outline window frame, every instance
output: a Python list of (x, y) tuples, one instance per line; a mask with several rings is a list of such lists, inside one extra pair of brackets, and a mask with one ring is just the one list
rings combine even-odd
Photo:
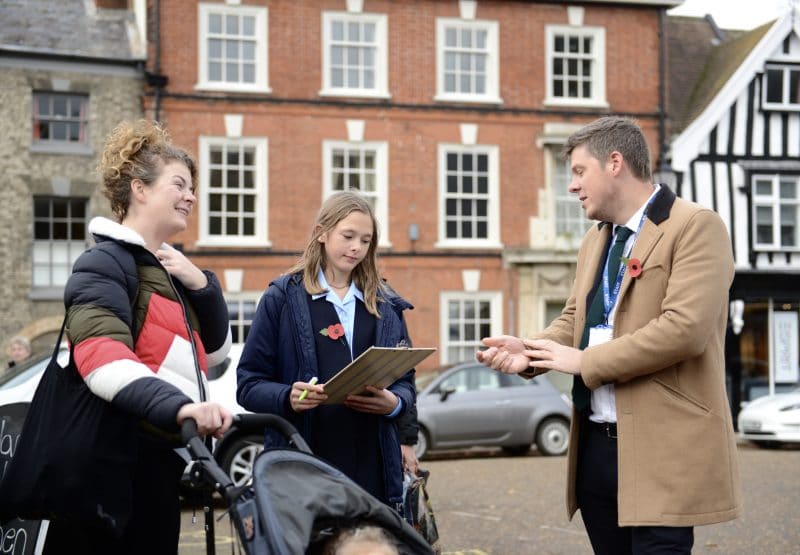
[[(79, 196), (36, 195), (32, 196), (32, 225), (31, 264), (31, 288), (38, 291), (49, 290), (63, 290), (71, 274), (72, 268), (78, 257), (84, 252), (88, 245), (89, 204), (91, 200), (87, 197)], [(68, 239), (57, 239), (53, 237), (53, 225), (60, 220), (65, 223)], [(49, 213), (46, 219), (36, 215), (36, 203), (43, 200), (48, 201), (49, 205)], [(54, 216), (53, 201), (61, 201), (66, 203), (67, 214), (63, 217)], [(54, 259), (54, 250), (56, 246), (66, 247), (67, 259), (58, 263)], [(83, 203), (83, 218), (76, 218), (71, 215), (72, 210), (71, 206), (73, 201)], [(37, 236), (37, 224), (44, 222), (49, 225), (48, 238), (41, 238)], [(83, 226), (83, 238), (77, 239), (71, 239), (73, 226), (82, 222)], [(37, 281), (38, 269), (48, 272), (48, 279), (46, 283)], [(56, 280), (54, 275), (58, 264), (62, 271), (63, 279)], [(47, 261), (39, 258), (43, 250), (47, 250)]]
[[(254, 318), (259, 303), (264, 291), (242, 291), (237, 293), (225, 292), (224, 297), (228, 308), (229, 320), (232, 336), (233, 343), (244, 343), (247, 335), (252, 326), (253, 319), (248, 320), (242, 317), (243, 314), (242, 303), (253, 303), (253, 311), (252, 315)], [(236, 314), (237, 318), (232, 318), (232, 304), (235, 304), (237, 309)], [(244, 335), (239, 341), (235, 341), (237, 330)]]
[[(470, 145), (439, 143), (438, 148), (438, 239), (435, 246), (439, 248), (465, 249), (476, 248), (484, 248), (499, 249), (503, 247), (500, 238), (500, 215), (499, 204), (500, 200), (499, 155), (499, 147), (495, 145)], [(447, 238), (447, 229), (446, 200), (453, 195), (447, 193), (447, 157), (448, 153), (465, 154), (484, 154), (488, 156), (488, 192), (486, 196), (488, 201), (487, 220), (487, 238)], [(455, 198), (464, 198), (460, 196)]]
[[(569, 239), (575, 247), (579, 246), (580, 242), (585, 234), (593, 224), (592, 220), (588, 219), (576, 196), (568, 191), (572, 176), (568, 161), (561, 160), (560, 152), (563, 145), (553, 143), (544, 146), (545, 166), (545, 177), (547, 186), (551, 194), (552, 202), (552, 221), (554, 237)], [(566, 229), (559, 230), (559, 209), (560, 205), (568, 206), (568, 208), (577, 207), (578, 218), (568, 218)], [(563, 191), (559, 188), (559, 168), (563, 168), (566, 181)], [(579, 230), (578, 222), (582, 223)]]
[[(47, 152), (57, 152), (87, 154), (91, 154), (90, 138), (90, 95), (87, 93), (44, 90), (33, 90), (31, 98), (31, 115), (32, 131), (30, 147), (32, 151)], [(82, 114), (76, 119), (68, 115), (48, 114), (46, 118), (42, 117), (38, 110), (39, 102), (42, 96), (49, 97), (49, 103), (52, 107), (53, 97), (61, 97), (66, 99), (68, 103), (76, 99), (80, 102)], [(79, 133), (83, 138), (75, 141), (58, 139), (44, 139), (36, 136), (39, 123), (45, 121), (50, 125), (57, 123), (78, 123)]]
[[(478, 302), (485, 301), (490, 303), (490, 314), (489, 323), (491, 336), (502, 333), (503, 312), (502, 299), (502, 291), (480, 291), (476, 292), (456, 291), (441, 291), (439, 297), (440, 301), (440, 364), (452, 364), (474, 359), (474, 352), (480, 349), (483, 336), (477, 331), (475, 342), (468, 342), (464, 340), (451, 341), (449, 335), (450, 320), (449, 313), (449, 302), (454, 301), (462, 302), (467, 301)], [(468, 349), (473, 352), (471, 356), (463, 360), (451, 360), (450, 351), (451, 347), (462, 349)], [(474, 343), (474, 351), (472, 346)]]
[[(319, 96), (335, 96), (377, 98), (386, 99), (391, 98), (388, 87), (388, 18), (387, 14), (365, 13), (355, 13), (332, 11), (325, 11), (321, 13), (322, 36), (321, 46), (322, 50), (322, 87), (319, 92)], [(342, 86), (338, 87), (333, 85), (331, 75), (331, 59), (332, 41), (331, 24), (336, 21), (341, 21), (346, 25), (351, 22), (360, 24), (371, 23), (375, 24), (375, 50), (373, 64), (375, 86), (371, 88)]]
[[(750, 230), (753, 238), (753, 251), (758, 252), (800, 252), (800, 173), (775, 173), (759, 172), (752, 174), (750, 178), (751, 188), (751, 226)], [(788, 205), (796, 205), (795, 238), (796, 245), (792, 246), (784, 246), (780, 245), (781, 233), (780, 219), (776, 220), (776, 212), (780, 218), (779, 207)], [(767, 206), (773, 211), (770, 226), (772, 230), (772, 243), (759, 243), (757, 208)], [(780, 197), (780, 182), (788, 178), (796, 183), (796, 197), (793, 202), (782, 201)], [(758, 195), (756, 183), (762, 180), (770, 180), (772, 184), (772, 193), (768, 195)]]
[[(198, 90), (212, 90), (238, 92), (271, 93), (271, 89), (269, 85), (269, 16), (268, 7), (201, 3), (198, 6), (198, 49), (197, 54), (198, 64), (197, 83), (194, 87)], [(209, 61), (208, 44), (209, 38), (208, 23), (210, 15), (221, 15), (223, 18), (228, 15), (247, 16), (255, 16), (255, 30), (254, 34), (255, 44), (255, 82), (251, 84), (242, 82), (214, 81), (210, 79), (208, 65)]]
[[(545, 79), (546, 89), (545, 105), (560, 106), (574, 106), (608, 108), (608, 104), (606, 96), (606, 49), (605, 28), (593, 26), (545, 25)], [(592, 57), (593, 62), (592, 91), (591, 97), (580, 97), (574, 98), (563, 96), (555, 96), (553, 88), (555, 51), (554, 46), (554, 39), (557, 34), (564, 34), (570, 36), (578, 36), (582, 39), (591, 36), (596, 51)]]
[(388, 183), (388, 142), (382, 141), (373, 141), (365, 142), (357, 141), (323, 140), (323, 200), (338, 191), (333, 188), (333, 153), (335, 149), (358, 150), (363, 151), (370, 150), (375, 151), (375, 205), (374, 209), (379, 228), (379, 247), (392, 247), (389, 236)]
[[(199, 188), (197, 192), (199, 207), (199, 233), (198, 246), (262, 247), (270, 247), (269, 234), (269, 202), (268, 139), (264, 137), (247, 137), (239, 138), (200, 136), (199, 141), (200, 152), (199, 167)], [(210, 194), (219, 190), (215, 188), (212, 192), (210, 181), (211, 164), (210, 159), (210, 151), (212, 147), (229, 147), (227, 146), (248, 147), (255, 148), (254, 172), (255, 170), (254, 183), (255, 201), (254, 206), (255, 232), (252, 237), (237, 235), (210, 235)], [(228, 189), (220, 189), (224, 193)]]
[[(790, 92), (790, 77), (791, 73), (798, 73), (798, 80), (800, 80), (800, 63), (784, 63), (772, 62), (765, 65), (762, 77), (761, 98), (762, 108), (766, 111), (800, 111), (800, 81), (798, 84), (798, 98), (796, 102), (791, 102)], [(781, 102), (770, 102), (768, 99), (768, 71), (778, 69), (782, 70), (782, 79)]]
[[(433, 100), (444, 102), (463, 102), (501, 104), (499, 77), (500, 54), (499, 49), (499, 25), (497, 21), (485, 20), (469, 20), (454, 18), (441, 18), (436, 18), (436, 93)], [(486, 42), (485, 93), (450, 92), (445, 90), (445, 53), (448, 48), (446, 44), (446, 38), (447, 30), (453, 28), (459, 31), (466, 29), (474, 31), (482, 30), (487, 32)]]

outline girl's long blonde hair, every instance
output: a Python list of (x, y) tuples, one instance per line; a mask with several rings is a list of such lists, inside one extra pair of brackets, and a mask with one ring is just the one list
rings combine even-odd
[(385, 290), (377, 269), (378, 226), (372, 208), (366, 199), (357, 193), (349, 191), (341, 191), (333, 194), (323, 203), (318, 213), (310, 238), (300, 259), (286, 273), (302, 273), (304, 287), (310, 295), (326, 292), (319, 283), (318, 276), (320, 270), (325, 270), (325, 255), (324, 244), (318, 240), (320, 236), (333, 230), (339, 222), (354, 212), (360, 212), (369, 216), (372, 222), (373, 230), (367, 255), (354, 269), (351, 276), (356, 285), (363, 293), (367, 310), (376, 317), (380, 317), (377, 305), (379, 292)]

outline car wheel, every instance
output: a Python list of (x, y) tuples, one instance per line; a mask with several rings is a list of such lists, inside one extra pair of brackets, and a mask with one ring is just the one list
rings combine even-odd
[(502, 447), (502, 451), (506, 454), (512, 456), (520, 456), (524, 455), (529, 452), (531, 446), (528, 444), (524, 445), (506, 446)]
[(553, 417), (546, 419), (540, 424), (536, 434), (536, 445), (538, 450), (542, 455), (549, 456), (561, 455), (565, 453), (567, 449), (569, 441), (569, 425), (567, 421), (561, 418)]
[(755, 444), (761, 448), (768, 449), (780, 449), (783, 445), (783, 443), (779, 441), (770, 440), (768, 441), (754, 441)]
[(421, 425), (418, 434), (418, 440), (416, 445), (414, 445), (414, 452), (418, 460), (420, 460), (427, 454), (429, 442), (428, 433)]
[(259, 435), (247, 435), (235, 439), (226, 449), (220, 459), (220, 465), (224, 471), (228, 474), (233, 482), (237, 486), (241, 486), (249, 484), (252, 480), (253, 464), (257, 456), (263, 449), (263, 436)]

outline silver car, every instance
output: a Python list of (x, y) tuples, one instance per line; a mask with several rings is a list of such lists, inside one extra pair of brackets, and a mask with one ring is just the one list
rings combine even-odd
[(418, 387), (422, 387), (417, 399), (418, 419), (420, 428), (416, 454), (420, 458), (430, 451), (474, 447), (501, 447), (507, 454), (518, 455), (527, 453), (533, 444), (542, 455), (563, 455), (568, 448), (571, 402), (544, 375), (528, 380), (515, 375), (506, 375), (490, 369), (477, 362), (467, 362), (455, 366), (436, 376), (425, 386), (425, 375), (418, 377)]

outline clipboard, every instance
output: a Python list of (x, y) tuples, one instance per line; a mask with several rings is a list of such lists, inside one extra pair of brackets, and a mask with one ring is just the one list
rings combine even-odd
[(420, 362), (435, 352), (436, 348), (422, 348), (400, 347), (396, 348), (372, 346), (364, 352), (324, 384), (327, 398), (322, 404), (341, 404), (347, 395), (361, 393), (367, 385), (373, 385), (379, 388), (386, 388), (403, 375), (413, 368)]

